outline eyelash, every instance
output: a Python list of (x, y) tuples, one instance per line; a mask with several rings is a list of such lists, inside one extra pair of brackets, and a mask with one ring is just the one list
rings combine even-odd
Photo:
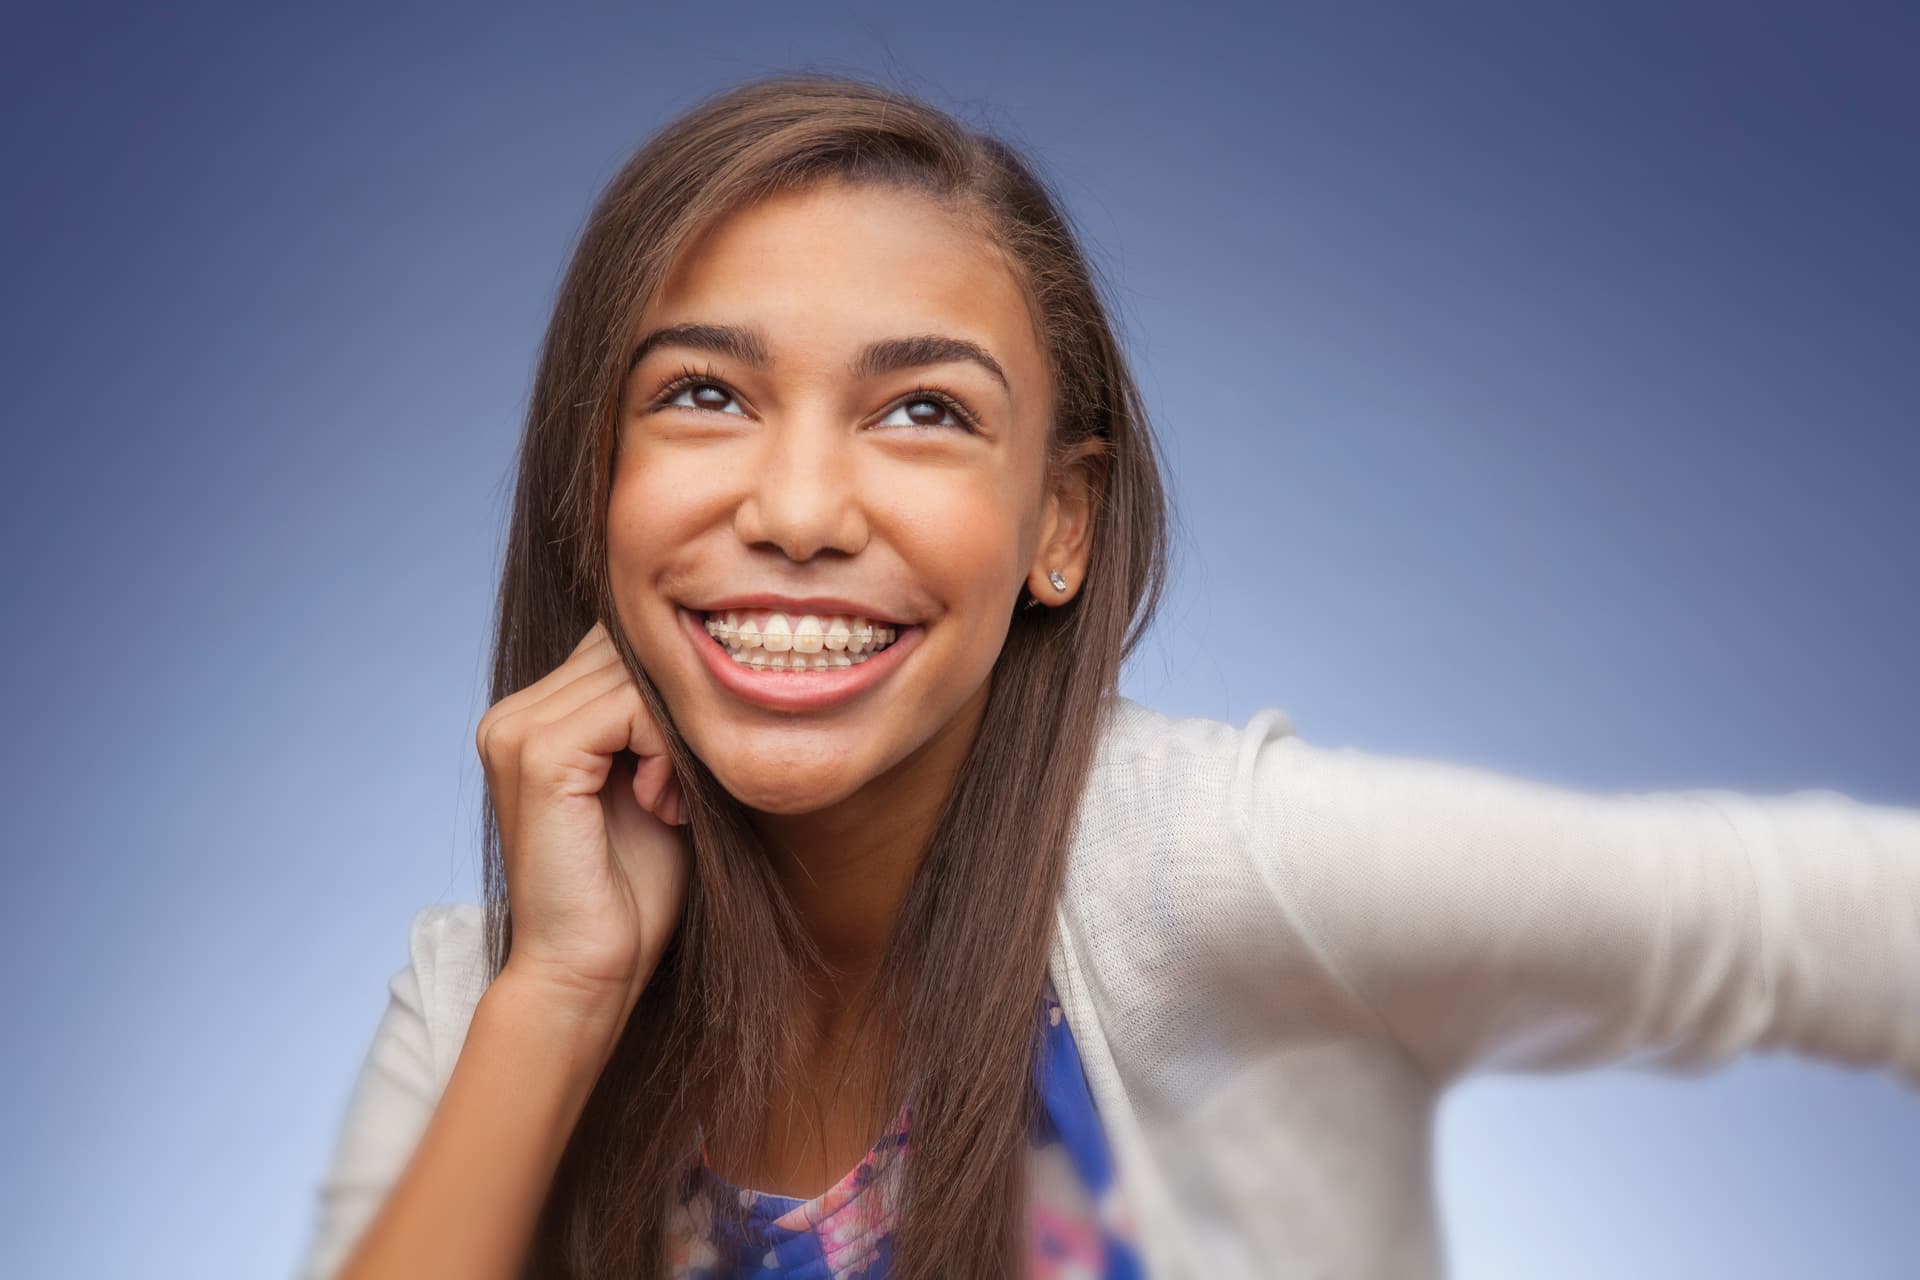
[[(924, 384), (897, 400), (889, 411), (923, 400), (939, 404), (951, 413), (966, 432), (978, 434), (978, 420), (956, 393), (938, 385)], [(709, 366), (684, 366), (655, 395), (652, 408), (658, 409), (690, 387), (711, 384), (734, 395), (733, 389), (723, 380), (713, 374)], [(917, 430), (941, 430), (937, 425), (916, 425)]]

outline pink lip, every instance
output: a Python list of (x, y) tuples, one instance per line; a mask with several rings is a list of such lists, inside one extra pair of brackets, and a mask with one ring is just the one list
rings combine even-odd
[(835, 614), (863, 617), (873, 622), (899, 626), (912, 625), (874, 606), (844, 598), (823, 596), (794, 598), (762, 593), (729, 596), (698, 606), (699, 611), (711, 614), (731, 609), (765, 609), (781, 611), (794, 615), (805, 614), (824, 616)]
[[(736, 662), (706, 631), (704, 620), (694, 611), (678, 608), (682, 626), (707, 669), (718, 684), (742, 700), (773, 711), (810, 712), (835, 708), (860, 696), (886, 678), (917, 645), (925, 630), (916, 625), (901, 629), (895, 642), (863, 663), (852, 667), (800, 672), (756, 670)], [(735, 602), (726, 608), (765, 607)], [(820, 612), (854, 612), (858, 610), (824, 608)]]

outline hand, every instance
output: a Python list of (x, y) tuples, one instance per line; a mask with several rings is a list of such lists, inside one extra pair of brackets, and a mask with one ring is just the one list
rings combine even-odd
[(687, 808), (660, 731), (602, 623), (596, 623), (566, 660), (550, 674), (493, 705), (481, 718), (475, 738), (499, 825), (513, 936), (506, 968), (585, 1011), (612, 1016), (623, 1026), (678, 923), (690, 868), (690, 850), (682, 830)]

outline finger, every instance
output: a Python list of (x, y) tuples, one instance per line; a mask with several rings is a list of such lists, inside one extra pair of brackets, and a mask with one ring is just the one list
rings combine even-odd
[(544, 724), (565, 717), (592, 700), (623, 684), (631, 683), (631, 677), (621, 660), (616, 657), (599, 666), (568, 672), (566, 668), (555, 669), (554, 677), (567, 673), (570, 678), (556, 681), (539, 699), (531, 701), (515, 713), (528, 716), (532, 724)]
[(663, 793), (662, 807), (660, 817), (674, 826), (685, 825), (688, 819), (688, 812), (684, 789), (676, 775), (669, 782)]
[(669, 756), (662, 754), (649, 757), (642, 757), (636, 770), (632, 785), (635, 798), (642, 808), (665, 820), (663, 803), (668, 797), (668, 789), (673, 781), (672, 762)]
[(611, 643), (611, 638), (603, 622), (596, 620), (592, 626), (586, 631), (571, 653), (570, 657), (579, 655), (595, 647), (602, 642)]
[(483, 718), (475, 736), (482, 758), (510, 757), (543, 727), (566, 717), (581, 706), (619, 685), (626, 672), (615, 662), (590, 673), (570, 677), (565, 667), (557, 669), (539, 682), (493, 706)]
[(558, 689), (570, 684), (584, 673), (599, 670), (610, 664), (620, 664), (620, 659), (603, 627), (597, 624), (582, 639), (564, 661), (527, 685), (504, 696), (489, 711), (494, 718), (516, 713), (542, 701)]
[(642, 701), (637, 698), (638, 690), (621, 660), (616, 657), (601, 667), (581, 675), (569, 682), (555, 687), (542, 698), (497, 716), (499, 731), (507, 735), (502, 741), (525, 740), (553, 723), (566, 719), (597, 699), (624, 688), (633, 689), (640, 711), (633, 749), (637, 754), (652, 755), (665, 751), (664, 736), (659, 734)]
[[(631, 680), (621, 680), (559, 719), (535, 725), (522, 741), (521, 769), (535, 768), (571, 792), (584, 788), (595, 793), (606, 787), (614, 756), (622, 750), (629, 750), (641, 758), (642, 768), (650, 757), (666, 757), (665, 739), (649, 713), (637, 687)], [(658, 782), (648, 794), (657, 794)]]

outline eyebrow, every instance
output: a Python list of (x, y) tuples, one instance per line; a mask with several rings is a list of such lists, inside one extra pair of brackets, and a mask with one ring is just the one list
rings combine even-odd
[[(1010, 383), (1002, 366), (983, 346), (969, 340), (942, 334), (924, 334), (878, 340), (865, 347), (848, 367), (855, 377), (873, 377), (901, 370), (961, 361), (975, 363), (993, 375), (1010, 394)], [(649, 353), (659, 347), (674, 346), (706, 351), (733, 359), (756, 369), (764, 369), (772, 362), (761, 331), (750, 327), (699, 323), (669, 325), (646, 334), (637, 344), (628, 364), (629, 373)]]

